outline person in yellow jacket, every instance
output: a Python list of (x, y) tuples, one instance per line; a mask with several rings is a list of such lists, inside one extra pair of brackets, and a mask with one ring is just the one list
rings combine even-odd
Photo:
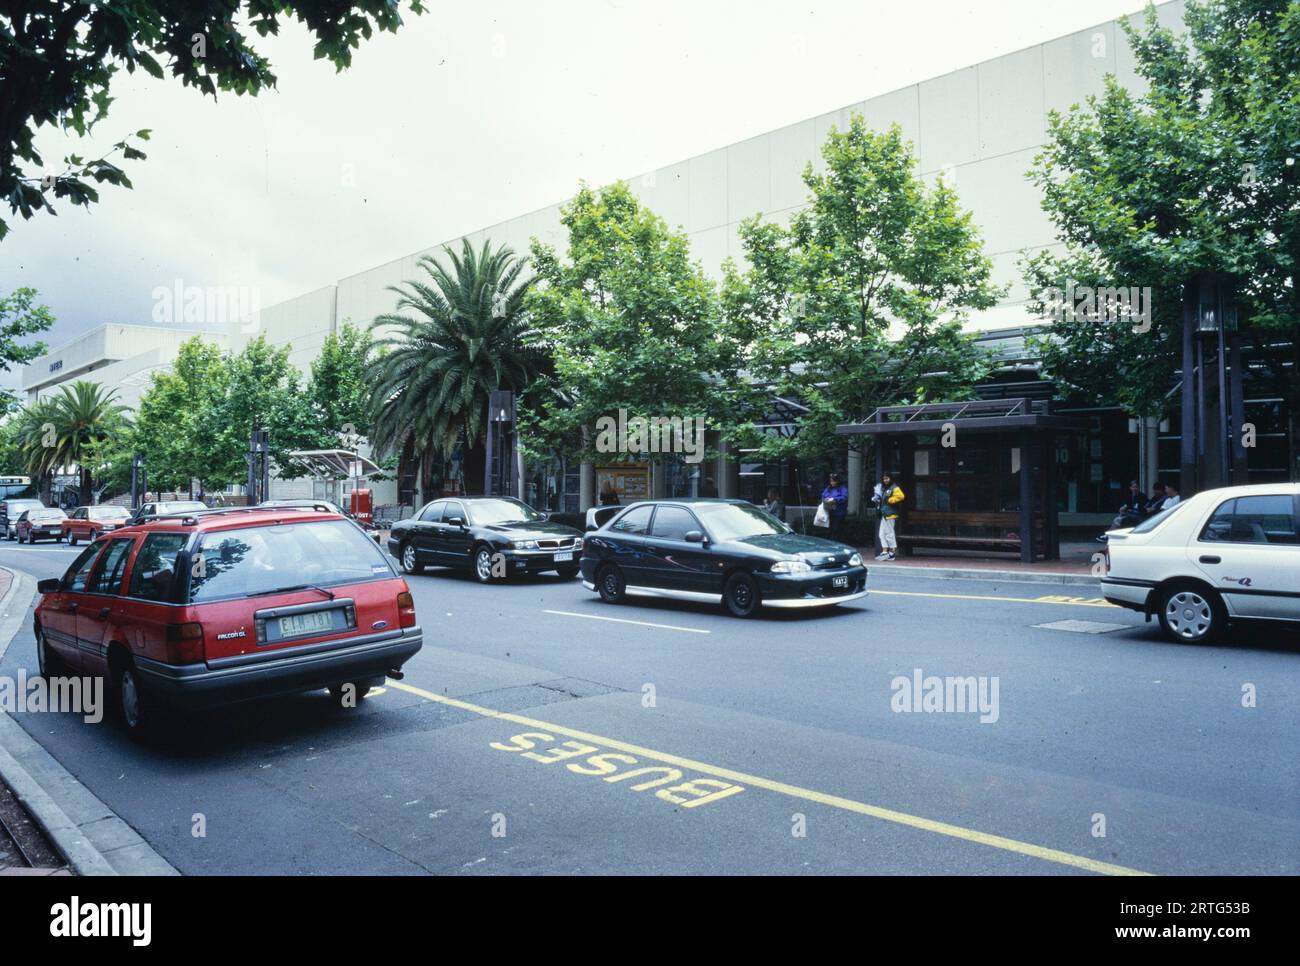
[(880, 512), (879, 535), (881, 551), (874, 559), (881, 560), (894, 560), (897, 552), (897, 543), (895, 529), (896, 521), (899, 515), (898, 506), (905, 498), (905, 494), (901, 487), (893, 482), (889, 473), (882, 475), (881, 483), (876, 489), (873, 500)]

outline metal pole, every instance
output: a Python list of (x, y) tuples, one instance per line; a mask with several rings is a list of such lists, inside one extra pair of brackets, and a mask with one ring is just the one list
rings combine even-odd
[(257, 430), (253, 430), (250, 436), (249, 448), (246, 455), (247, 471), (247, 493), (248, 505), (252, 506), (257, 504), (256, 493), (257, 484), (256, 463)]
[(1228, 408), (1228, 395), (1226, 375), (1226, 356), (1223, 294), (1221, 285), (1216, 284), (1215, 292), (1218, 350), (1218, 426), (1220, 477), (1220, 484), (1228, 484), (1231, 479), (1230, 473), (1229, 450), (1231, 443), (1229, 437), (1230, 426)]
[(1197, 450), (1198, 472), (1204, 483), (1210, 483), (1205, 462), (1207, 425), (1208, 420), (1206, 391), (1204, 373), (1204, 342), (1198, 338), (1196, 345), (1196, 360)]
[(1229, 341), (1230, 364), (1230, 388), (1229, 392), (1232, 410), (1232, 421), (1230, 426), (1233, 467), (1231, 482), (1236, 486), (1248, 483), (1248, 460), (1242, 438), (1242, 427), (1245, 421), (1244, 400), (1244, 376), (1239, 332), (1233, 332)]
[(1020, 500), (1020, 516), (1021, 558), (1024, 563), (1034, 563), (1034, 545), (1032, 491), (1031, 473), (1032, 469), (1031, 438), (1029, 431), (1021, 428), (1018, 435), (1020, 455), (1020, 478), (1019, 482)]
[(1196, 436), (1194, 378), (1194, 350), (1195, 286), (1190, 282), (1184, 289), (1182, 356), (1182, 383), (1180, 421), (1180, 489), (1184, 497), (1193, 495), (1198, 489), (1196, 454)]
[(262, 500), (270, 499), (269, 488), (270, 469), (269, 446), (269, 432), (266, 430), (262, 430), (261, 437), (262, 461)]

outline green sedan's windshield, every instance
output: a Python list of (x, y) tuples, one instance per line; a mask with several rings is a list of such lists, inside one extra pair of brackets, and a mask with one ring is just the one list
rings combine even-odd
[(766, 512), (751, 506), (735, 504), (702, 504), (693, 507), (713, 538), (719, 541), (739, 540), (761, 535), (784, 534), (793, 532), (789, 526)]

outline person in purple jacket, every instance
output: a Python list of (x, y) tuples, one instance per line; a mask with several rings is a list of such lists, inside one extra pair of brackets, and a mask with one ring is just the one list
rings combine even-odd
[(828, 539), (838, 539), (843, 522), (847, 514), (848, 488), (841, 483), (838, 473), (832, 472), (829, 476), (829, 482), (822, 492), (821, 501), (826, 508), (830, 522)]

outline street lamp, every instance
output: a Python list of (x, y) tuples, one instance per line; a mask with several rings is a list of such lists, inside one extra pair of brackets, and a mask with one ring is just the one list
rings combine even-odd
[[(1216, 405), (1220, 483), (1228, 483), (1231, 477), (1231, 452), (1235, 452), (1237, 440), (1232, 423), (1241, 424), (1243, 401), (1239, 350), (1235, 339), (1238, 328), (1238, 307), (1233, 297), (1231, 277), (1219, 272), (1202, 272), (1196, 279), (1197, 302), (1195, 317), (1196, 334), (1205, 338), (1199, 339), (1196, 347), (1197, 367), (1201, 374), (1198, 404), (1198, 428), (1203, 437), (1208, 429), (1204, 375), (1204, 341), (1215, 339), (1217, 352), (1218, 400)], [(1228, 351), (1227, 340), (1230, 332), (1233, 340), (1232, 386), (1229, 391), (1227, 372)], [(1204, 457), (1204, 442), (1196, 449)]]
[(1221, 336), (1224, 331), (1237, 332), (1238, 322), (1237, 306), (1232, 297), (1230, 280), (1228, 276), (1214, 272), (1205, 272), (1198, 275), (1198, 286), (1197, 333), (1202, 334), (1213, 334)]
[(132, 510), (138, 510), (141, 502), (141, 494), (147, 491), (147, 475), (143, 455), (139, 453), (135, 453), (132, 458), (131, 469), (131, 496)]

